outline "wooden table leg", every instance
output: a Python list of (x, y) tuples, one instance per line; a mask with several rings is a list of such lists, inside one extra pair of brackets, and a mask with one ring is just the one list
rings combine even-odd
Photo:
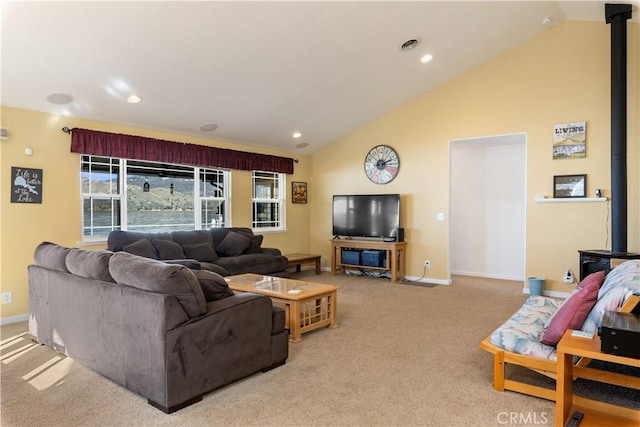
[(331, 311), (330, 315), (331, 323), (327, 326), (330, 328), (336, 328), (338, 327), (337, 318), (337, 291), (336, 293), (335, 291), (330, 293), (327, 297), (328, 298), (327, 302), (329, 305)]
[(321, 273), (321, 259), (319, 256), (315, 261), (316, 271), (316, 275), (320, 275)]
[(289, 341), (294, 343), (301, 342), (300, 319), (301, 315), (300, 310), (301, 306), (299, 301), (291, 301), (289, 305), (290, 305), (289, 325)]

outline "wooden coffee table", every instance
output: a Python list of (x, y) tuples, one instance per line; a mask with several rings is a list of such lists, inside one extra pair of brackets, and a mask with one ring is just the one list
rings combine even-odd
[(224, 278), (234, 291), (250, 292), (269, 296), (275, 304), (282, 306), (285, 310), (285, 324), (290, 333), (289, 342), (301, 342), (301, 334), (326, 326), (330, 328), (337, 328), (337, 294), (338, 286), (329, 285), (255, 274), (243, 274)]

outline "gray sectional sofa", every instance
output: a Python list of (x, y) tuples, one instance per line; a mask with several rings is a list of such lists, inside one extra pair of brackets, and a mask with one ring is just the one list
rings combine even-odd
[(36, 341), (52, 348), (147, 399), (150, 404), (169, 413), (201, 400), (203, 394), (260, 371), (265, 371), (284, 364), (288, 356), (288, 332), (285, 328), (285, 312), (274, 306), (268, 297), (250, 293), (234, 294), (221, 276), (206, 270), (193, 270), (182, 265), (170, 264), (123, 252), (69, 248), (45, 242), (34, 251), (34, 263), (28, 267), (29, 295), (29, 332)]
[(161, 233), (149, 233), (117, 230), (110, 233), (108, 237), (108, 249), (115, 252), (123, 251), (149, 258), (167, 261), (188, 266), (189, 268), (209, 270), (224, 276), (249, 273), (285, 276), (288, 262), (286, 257), (282, 256), (279, 249), (262, 247), (263, 236), (254, 234), (250, 228), (234, 227), (205, 229), (203, 230), (177, 231)]

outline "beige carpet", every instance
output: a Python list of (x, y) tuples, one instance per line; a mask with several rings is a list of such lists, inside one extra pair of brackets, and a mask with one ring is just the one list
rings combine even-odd
[(26, 322), (2, 326), (1, 421), (3, 426), (393, 426), (500, 426), (514, 413), (538, 425), (553, 425), (554, 406), (551, 402), (510, 392), (496, 393), (491, 386), (491, 356), (477, 348), (478, 343), (517, 309), (527, 297), (522, 294), (522, 283), (460, 277), (455, 277), (452, 286), (425, 287), (392, 283), (388, 280), (329, 274), (315, 275), (309, 270), (293, 277), (340, 285), (338, 296), (338, 328), (317, 330), (304, 335), (302, 343), (290, 344), (290, 356), (286, 365), (266, 373), (259, 373), (206, 395), (202, 401), (168, 416), (152, 407), (142, 398), (43, 346), (34, 346), (26, 335)]

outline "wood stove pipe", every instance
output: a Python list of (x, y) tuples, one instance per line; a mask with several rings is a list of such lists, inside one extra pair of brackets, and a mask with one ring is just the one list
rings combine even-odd
[(626, 163), (627, 129), (627, 21), (632, 15), (632, 4), (605, 4), (605, 13), (606, 23), (611, 25), (611, 211), (612, 233), (612, 252), (627, 252), (627, 167)]

